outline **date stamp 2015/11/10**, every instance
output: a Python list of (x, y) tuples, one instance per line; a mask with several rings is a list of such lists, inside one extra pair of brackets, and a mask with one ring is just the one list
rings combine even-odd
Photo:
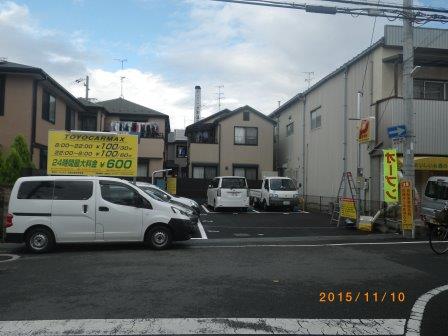
[(406, 294), (402, 291), (321, 291), (319, 294), (319, 303), (404, 303), (406, 299)]

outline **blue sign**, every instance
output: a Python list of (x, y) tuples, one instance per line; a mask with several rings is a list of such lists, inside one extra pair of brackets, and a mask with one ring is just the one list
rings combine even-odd
[(387, 128), (389, 138), (394, 139), (398, 139), (405, 138), (407, 133), (407, 130), (405, 125), (398, 125), (394, 126)]

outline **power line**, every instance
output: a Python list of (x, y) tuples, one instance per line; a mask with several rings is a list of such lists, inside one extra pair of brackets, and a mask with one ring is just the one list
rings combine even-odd
[[(412, 9), (416, 11), (411, 14), (407, 13), (407, 7), (395, 5), (373, 5), (361, 2), (358, 3), (368, 7), (361, 8), (353, 7), (338, 7), (322, 6), (308, 5), (305, 3), (300, 3), (280, 1), (258, 0), (209, 0), (211, 1), (229, 3), (242, 4), (258, 6), (282, 8), (288, 9), (303, 10), (307, 12), (314, 13), (334, 15), (339, 13), (355, 16), (372, 16), (383, 17), (392, 20), (400, 19), (404, 18), (413, 20), (417, 23), (437, 22), (444, 23), (448, 23), (448, 16), (439, 14), (429, 14), (429, 12), (437, 11), (443, 13), (448, 13), (448, 9), (436, 9), (428, 7), (418, 7), (412, 6)], [(350, 0), (319, 0), (322, 1), (352, 1)]]
[(427, 6), (405, 6), (398, 4), (387, 3), (378, 1), (377, 3), (368, 1), (344, 0), (317, 0), (319, 1), (326, 2), (339, 3), (355, 5), (371, 6), (396, 9), (403, 10), (408, 10), (421, 11), (437, 13), (448, 13), (448, 9), (443, 8), (439, 8)]
[[(363, 78), (361, 92), (364, 93), (365, 80), (367, 72), (368, 65), (370, 58), (370, 52), (367, 56), (366, 64), (365, 66)], [(373, 42), (376, 25), (377, 19), (377, 17), (375, 17), (374, 20), (371, 37), (370, 42), (370, 48), (373, 44)], [(381, 0), (378, 0), (378, 4), (380, 1)]]

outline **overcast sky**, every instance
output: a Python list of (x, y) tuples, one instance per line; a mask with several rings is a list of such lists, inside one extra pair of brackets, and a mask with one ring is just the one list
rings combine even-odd
[[(0, 0), (0, 57), (5, 57), (10, 61), (41, 67), (77, 97), (85, 95), (82, 84), (74, 84), (75, 80), (89, 74), (91, 81), (90, 97), (102, 100), (116, 98), (120, 96), (120, 77), (125, 75), (124, 98), (170, 115), (172, 128), (182, 128), (193, 121), (194, 85), (200, 85), (203, 90), (203, 117), (217, 111), (217, 85), (224, 85), (222, 107), (231, 109), (247, 104), (268, 115), (277, 107), (279, 101), (284, 102), (306, 87), (305, 72), (314, 72), (314, 82), (321, 78), (370, 45), (374, 19), (341, 15), (332, 16), (306, 13), (301, 11), (218, 3), (207, 0), (135, 0), (121, 1), (99, 0), (48, 0), (10, 1)], [(401, 21), (392, 22), (377, 19), (374, 41), (382, 36), (385, 24), (401, 24)], [(445, 0), (420, 1), (433, 6), (447, 5)], [(117, 58), (127, 58), (123, 71)], [(319, 1), (307, 0), (308, 4)]]

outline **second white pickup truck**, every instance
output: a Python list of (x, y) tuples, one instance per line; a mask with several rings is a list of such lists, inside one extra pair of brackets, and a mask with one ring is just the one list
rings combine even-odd
[(273, 176), (264, 178), (263, 180), (261, 189), (250, 189), (250, 200), (253, 205), (261, 207), (266, 210), (270, 207), (281, 207), (292, 211), (296, 205), (297, 207), (299, 200), (299, 192), (292, 179), (285, 177), (279, 177)]

